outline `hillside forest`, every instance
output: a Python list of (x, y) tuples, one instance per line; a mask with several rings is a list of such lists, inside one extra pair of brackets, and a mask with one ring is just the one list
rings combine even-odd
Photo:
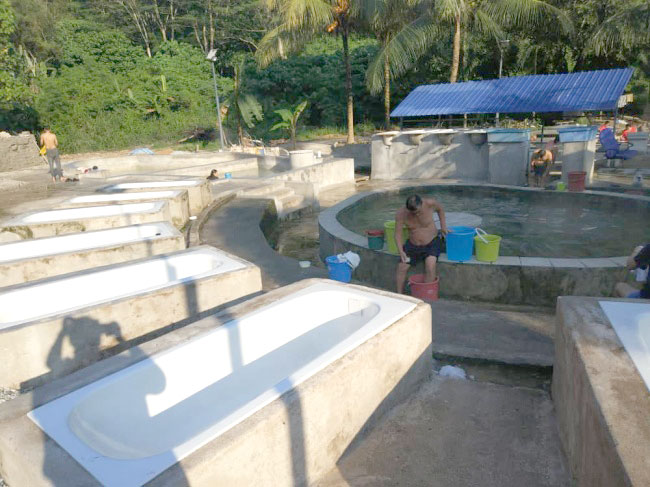
[[(297, 135), (304, 138), (338, 134), (352, 142), (355, 137), (393, 123), (386, 114), (419, 84), (497, 78), (501, 64), (503, 76), (554, 73), (632, 66), (636, 70), (627, 91), (634, 94), (634, 102), (625, 108), (626, 114), (647, 115), (650, 94), (650, 2), (643, 0), (0, 0), (0, 130), (16, 133), (25, 130), (37, 133), (47, 126), (57, 134), (64, 153), (176, 145), (181, 141), (214, 145), (217, 115), (212, 70), (214, 66), (228, 142), (236, 143), (249, 138), (267, 141), (287, 137), (280, 115), (304, 106)], [(214, 65), (205, 57), (213, 50)]]

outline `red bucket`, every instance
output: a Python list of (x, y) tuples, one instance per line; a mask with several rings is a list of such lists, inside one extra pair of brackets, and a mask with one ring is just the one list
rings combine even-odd
[(409, 281), (411, 293), (412, 296), (426, 301), (433, 301), (438, 300), (439, 284), (439, 280), (438, 276), (433, 282), (424, 282), (425, 276), (424, 274), (416, 274), (409, 277)]
[(585, 190), (585, 186), (586, 172), (579, 171), (581, 172), (568, 172), (568, 187), (569, 191), (574, 192), (580, 192)]

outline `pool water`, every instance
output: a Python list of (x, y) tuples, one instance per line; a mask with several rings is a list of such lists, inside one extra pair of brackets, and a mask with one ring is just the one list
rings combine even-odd
[(403, 206), (407, 195), (417, 192), (424, 197), (433, 197), (441, 203), (446, 212), (465, 212), (480, 216), (483, 220), (481, 227), (488, 232), (502, 236), (500, 256), (515, 256), (573, 258), (609, 257), (627, 255), (638, 245), (648, 242), (650, 238), (650, 202), (604, 195), (572, 194), (549, 192), (536, 192), (476, 186), (442, 186), (436, 188), (428, 187), (370, 196), (339, 212), (338, 219), (343, 226), (361, 235), (368, 229), (382, 228), (385, 221), (394, 219), (395, 211)]

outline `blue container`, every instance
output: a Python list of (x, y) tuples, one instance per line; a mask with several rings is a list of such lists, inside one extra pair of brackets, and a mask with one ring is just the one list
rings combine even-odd
[(225, 175), (225, 179), (230, 179), (232, 178), (232, 174), (230, 172), (226, 172)]
[(327, 266), (328, 270), (330, 279), (346, 283), (349, 283), (351, 280), (352, 269), (350, 265), (346, 262), (339, 262), (337, 256), (330, 256), (325, 259)]
[(572, 142), (587, 142), (596, 139), (597, 133), (597, 127), (593, 126), (575, 126), (573, 127), (566, 127), (558, 129), (559, 138), (561, 143)]
[(446, 238), (447, 258), (451, 261), (466, 261), (470, 260), (473, 252), (475, 229), (474, 227), (460, 226), (451, 226)]

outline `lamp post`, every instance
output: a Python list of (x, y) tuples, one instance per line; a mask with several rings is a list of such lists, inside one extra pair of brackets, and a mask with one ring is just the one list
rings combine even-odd
[(215, 70), (214, 65), (215, 60), (216, 62), (216, 49), (211, 49), (206, 57), (206, 58), (210, 63), (212, 72), (215, 94), (218, 124), (220, 140), (220, 145), (221, 149), (225, 149), (225, 142), (222, 125), (221, 116), (220, 106), (217, 83)]
[[(502, 40), (497, 40), (497, 44), (500, 52), (500, 56), (499, 69), (498, 77), (500, 80), (502, 76), (503, 58), (503, 52), (504, 48), (508, 45), (510, 41), (507, 39), (500, 39)], [(499, 123), (499, 112), (497, 112), (496, 115), (496, 124), (498, 127)]]

